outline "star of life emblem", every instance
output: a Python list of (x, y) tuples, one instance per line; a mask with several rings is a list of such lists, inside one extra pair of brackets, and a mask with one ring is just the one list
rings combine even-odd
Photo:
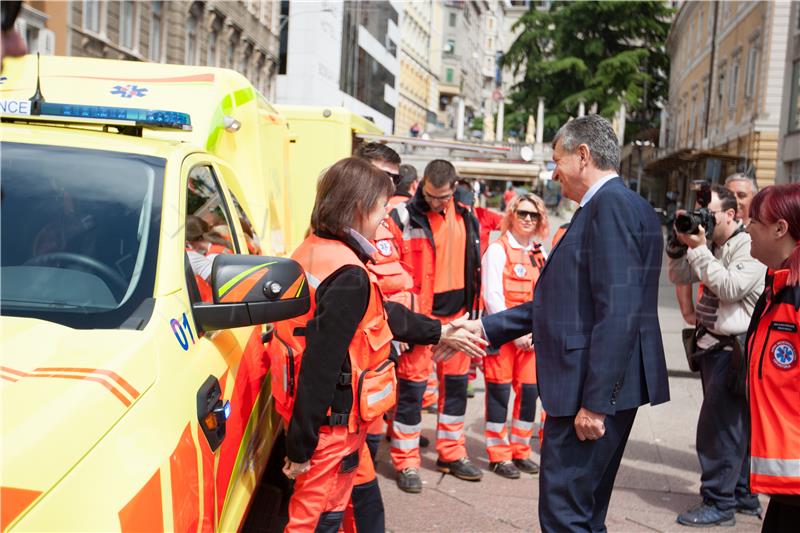
[(797, 352), (794, 346), (789, 341), (782, 340), (775, 343), (770, 350), (771, 358), (774, 365), (780, 369), (785, 370), (791, 369), (797, 365)]
[(522, 264), (516, 264), (514, 267), (514, 273), (520, 278), (525, 276), (526, 274), (526, 269), (524, 265)]
[(391, 244), (389, 240), (381, 240), (376, 242), (376, 246), (380, 253), (384, 256), (389, 257), (392, 253), (392, 248)]

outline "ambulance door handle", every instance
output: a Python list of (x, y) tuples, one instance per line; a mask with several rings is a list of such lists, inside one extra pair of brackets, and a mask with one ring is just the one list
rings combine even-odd
[(230, 414), (230, 402), (222, 399), (222, 392), (218, 379), (210, 374), (197, 393), (197, 404), (198, 422), (207, 440), (212, 451), (216, 451), (226, 436), (226, 422)]

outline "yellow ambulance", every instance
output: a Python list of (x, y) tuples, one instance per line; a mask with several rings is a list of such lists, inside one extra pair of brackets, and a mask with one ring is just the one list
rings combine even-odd
[(289, 223), (286, 168), (288, 145), (286, 121), (240, 74), (222, 69), (75, 58), (31, 56), (5, 61), (0, 93), (0, 165), (2, 194), (0, 256), (0, 529), (16, 531), (231, 531), (240, 529), (268, 461), (280, 466), (283, 454), (272, 453), (280, 423), (272, 408), (267, 362), (263, 353), (271, 322), (303, 314), (309, 307), (308, 289), (301, 268), (291, 260), (268, 256), (285, 254)]
[(287, 122), (289, 131), (289, 179), (291, 186), (289, 193), (289, 205), (295, 221), (290, 230), (290, 250), (297, 246), (303, 240), (314, 203), (317, 180), (324, 170), (342, 158), (349, 157), (361, 142), (359, 135), (366, 134), (380, 135), (382, 131), (372, 122), (342, 107), (301, 106), (293, 105), (276, 105), (276, 109)]

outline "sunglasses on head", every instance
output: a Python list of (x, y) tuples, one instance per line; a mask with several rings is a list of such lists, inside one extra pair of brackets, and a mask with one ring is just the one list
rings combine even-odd
[(389, 171), (384, 171), (392, 180), (395, 185), (397, 185), (401, 179), (401, 175), (397, 173), (387, 172)]
[(541, 217), (540, 213), (532, 211), (522, 210), (516, 210), (515, 214), (520, 220), (524, 220), (529, 217), (533, 221), (538, 221)]
[(13, 1), (3, 0), (0, 4), (1, 23), (0, 27), (3, 32), (11, 30), (20, 11), (22, 3), (21, 1)]

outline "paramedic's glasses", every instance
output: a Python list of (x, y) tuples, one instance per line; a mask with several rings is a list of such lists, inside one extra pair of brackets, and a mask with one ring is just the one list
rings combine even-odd
[(452, 192), (448, 194), (444, 195), (438, 196), (431, 195), (423, 190), (423, 195), (427, 201), (431, 201), (448, 202), (453, 196)]
[(541, 217), (540, 213), (531, 211), (521, 210), (517, 210), (515, 214), (516, 214), (517, 218), (521, 220), (525, 220), (527, 218), (534, 222), (538, 222)]

